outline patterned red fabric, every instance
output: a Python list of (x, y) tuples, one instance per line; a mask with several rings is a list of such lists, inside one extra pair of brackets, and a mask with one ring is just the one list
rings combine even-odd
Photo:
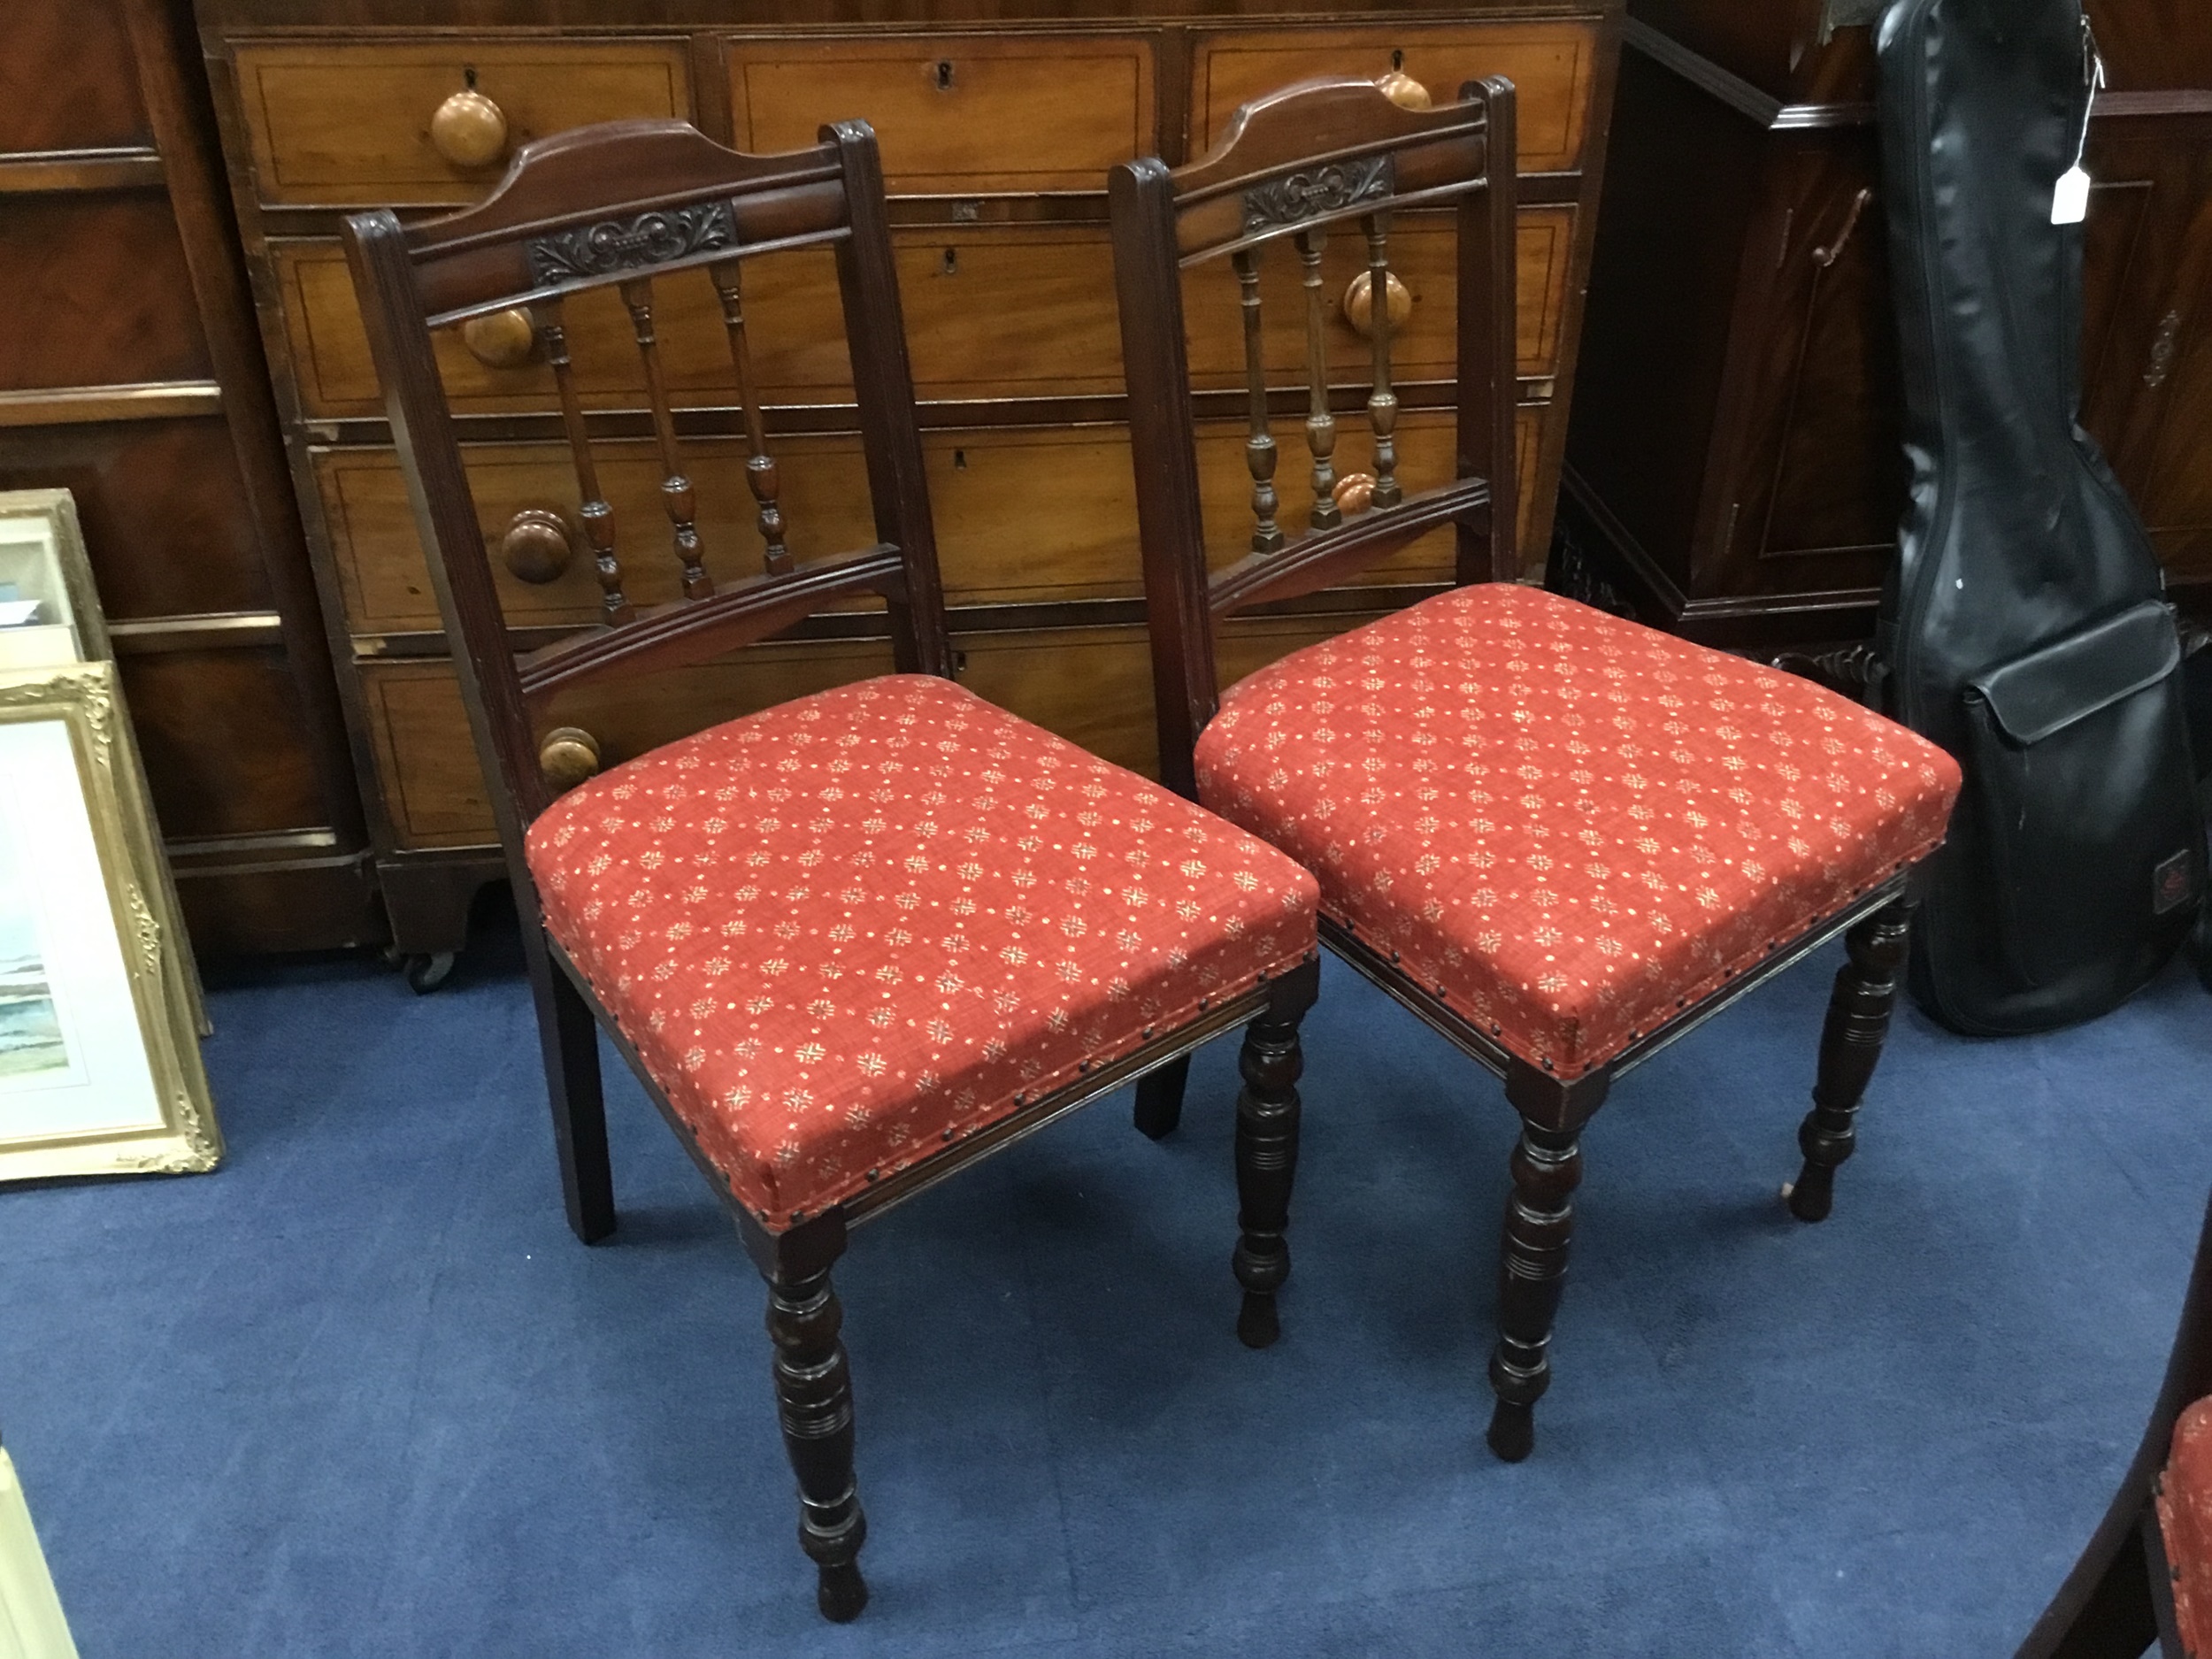
[(549, 929), (583, 972), (740, 1201), (770, 1229), (785, 1228), (1053, 1090), (1307, 957), (1315, 947), (1317, 895), (1312, 877), (1257, 839), (936, 677), (893, 675), (797, 700), (664, 746), (568, 792), (532, 826), (526, 848)]
[(2170, 1567), (2177, 1628), (2185, 1652), (2192, 1655), (2212, 1655), (2212, 1399), (2196, 1401), (2179, 1415), (2173, 1432), (2169, 1463), (2156, 1496), (2156, 1509)]
[(1940, 842), (1961, 777), (1949, 757), (1908, 731), (1798, 678), (1707, 649), (1534, 588), (1495, 583), (1456, 589), (1286, 658), (1233, 687), (1196, 749), (1201, 800), (1295, 857), (1320, 879), (1323, 909), (1517, 1056), (1569, 1079), (1586, 1072)]

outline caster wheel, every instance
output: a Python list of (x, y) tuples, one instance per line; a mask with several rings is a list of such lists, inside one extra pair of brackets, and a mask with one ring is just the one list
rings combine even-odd
[(407, 983), (417, 995), (426, 995), (435, 990), (448, 979), (455, 964), (456, 954), (448, 950), (435, 953), (410, 955), (405, 958), (403, 970)]

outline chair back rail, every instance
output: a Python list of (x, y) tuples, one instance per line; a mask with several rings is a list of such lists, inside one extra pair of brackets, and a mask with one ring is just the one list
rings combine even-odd
[[(496, 191), (474, 210), (410, 227), (388, 211), (353, 215), (346, 223), (346, 245), (403, 469), (442, 608), (457, 643), (456, 663), (511, 864), (518, 864), (523, 831), (560, 791), (539, 761), (536, 728), (551, 695), (605, 677), (700, 664), (784, 630), (831, 603), (875, 594), (887, 604), (898, 668), (949, 676), (952, 663), (876, 140), (864, 122), (826, 126), (817, 150), (764, 157), (728, 150), (680, 121), (628, 121), (579, 129), (524, 147)], [(602, 591), (601, 623), (517, 662), (434, 349), (434, 330), (525, 307), (558, 403), (577, 484), (577, 519)], [(878, 544), (829, 558), (795, 563), (744, 313), (744, 262), (762, 255), (820, 245), (834, 252)], [(711, 284), (719, 308), (740, 407), (762, 572), (718, 587), (705, 567), (695, 489), (686, 471), (658, 328), (660, 284), (686, 280)], [(613, 286), (628, 316), (663, 481), (660, 494), (682, 599), (641, 610), (627, 597), (625, 564), (648, 556), (622, 542), (594, 459), (589, 426), (572, 369), (566, 301), (574, 293)]]
[[(1212, 630), (1215, 620), (1263, 603), (1289, 601), (1336, 586), (1446, 522), (1456, 526), (1456, 580), (1517, 579), (1515, 233), (1517, 148), (1511, 83), (1494, 78), (1463, 86), (1456, 104), (1406, 108), (1371, 81), (1324, 79), (1288, 88), (1244, 106), (1213, 151), (1178, 170), (1152, 158), (1117, 166), (1109, 183), (1164, 779), (1187, 795), (1195, 792), (1191, 752), (1218, 703)], [(1409, 495), (1398, 478), (1389, 294), (1392, 217), (1411, 208), (1453, 208), (1457, 227), (1456, 480)], [(1196, 460), (1196, 406), (1189, 380), (1181, 271), (1224, 257), (1235, 273), (1245, 352), (1246, 462), (1251, 482), (1249, 554), (1209, 575)], [(1321, 266), (1329, 234), (1348, 227), (1363, 238), (1371, 349), (1365, 415), (1373, 473), (1342, 477), (1327, 349)], [(1286, 508), (1263, 344), (1260, 265), (1279, 243), (1295, 254), (1302, 294), (1305, 345), (1304, 502)]]

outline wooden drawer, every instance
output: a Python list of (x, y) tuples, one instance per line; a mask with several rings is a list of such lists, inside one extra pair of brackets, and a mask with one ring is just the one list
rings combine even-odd
[(150, 381), (204, 380), (212, 373), (178, 223), (168, 200), (157, 192), (7, 194), (0, 220), (0, 293), (6, 294), (10, 321), (0, 332), (0, 389), (13, 391)]
[(122, 684), (165, 835), (177, 841), (277, 833), (314, 828), (328, 822), (297, 680), (280, 646), (159, 651), (127, 656), (119, 663)]
[[(764, 643), (715, 663), (589, 688), (556, 699), (543, 726), (576, 724), (599, 739), (606, 764), (616, 764), (700, 727), (830, 687), (893, 671), (887, 642)], [(452, 667), (443, 660), (364, 662), (358, 673), (387, 806), (400, 846), (419, 849), (484, 844), (496, 840), (493, 817)]]
[[(351, 632), (371, 634), (438, 631), (442, 626), (396, 455), (380, 449), (326, 449), (312, 460)], [(810, 436), (785, 439), (777, 445), (789, 544), (802, 560), (871, 545), (876, 539), (856, 438)], [(680, 572), (659, 489), (663, 475), (654, 444), (642, 439), (595, 444), (601, 484), (613, 507), (626, 592), (640, 606), (680, 598)], [(718, 582), (759, 572), (761, 555), (741, 441), (725, 438), (689, 442), (685, 449), (687, 472), (695, 485), (706, 566)], [(518, 511), (551, 508), (574, 522), (580, 496), (565, 444), (469, 445), (467, 463), (481, 526), (495, 548)], [(539, 585), (514, 579), (495, 553), (493, 561), (507, 618), (513, 627), (586, 626), (598, 620), (601, 599), (593, 565), (579, 536), (577, 555), (557, 580)]]
[[(968, 633), (956, 636), (963, 685), (1112, 762), (1149, 777), (1157, 773), (1148, 646), (1141, 627)], [(843, 683), (892, 671), (887, 645), (857, 642), (766, 643), (713, 664), (559, 698), (543, 724), (575, 724), (593, 733), (611, 765), (707, 725)], [(360, 678), (388, 810), (400, 846), (416, 849), (486, 844), (496, 839), (493, 818), (453, 670), (444, 660), (363, 663)], [(1219, 660), (1225, 686), (1294, 650), (1369, 619), (1362, 615), (1233, 620), (1221, 637)]]
[[(1122, 367), (1109, 243), (1102, 227), (898, 232), (897, 256), (918, 395), (934, 399), (1118, 393)], [(763, 396), (772, 402), (810, 403), (849, 398), (850, 373), (832, 255), (805, 251), (749, 261), (745, 271), (749, 344)], [(273, 249), (287, 332), (304, 412), (313, 419), (381, 415), (382, 403), (342, 250), (333, 242), (278, 242)], [(686, 272), (657, 283), (657, 322), (671, 395), (679, 403), (733, 403), (735, 393), (718, 303), (704, 273)], [(570, 346), (580, 391), (588, 406), (643, 407), (643, 382), (633, 330), (614, 288), (591, 289), (566, 302)], [(441, 335), (439, 357), (449, 398), (457, 413), (519, 412), (556, 408), (551, 374), (539, 361), (504, 370), (482, 365), (449, 329)]]
[[(925, 434), (925, 452), (948, 596), (955, 605), (1133, 596), (1141, 592), (1131, 461), (1122, 428), (1010, 428)], [(396, 457), (383, 449), (319, 451), (313, 464), (351, 632), (374, 634), (440, 631), (442, 626)], [(775, 442), (790, 546), (802, 560), (857, 549), (874, 541), (871, 502), (856, 436), (784, 437)], [(660, 463), (649, 441), (626, 441), (595, 445), (601, 483), (615, 510), (626, 591), (641, 605), (680, 597), (679, 571), (659, 496)], [(706, 567), (720, 581), (757, 572), (760, 549), (741, 442), (726, 438), (687, 442), (685, 461), (697, 494)], [(467, 458), (481, 526), (493, 544), (522, 508), (551, 508), (573, 518), (578, 495), (565, 447), (557, 444), (471, 445)], [(589, 560), (580, 556), (557, 580), (539, 586), (518, 580), (494, 558), (504, 611), (512, 626), (588, 626), (599, 617), (599, 592)]]
[[(956, 605), (1136, 595), (1141, 590), (1131, 461), (1122, 429), (1015, 428), (926, 434), (925, 450), (948, 597)], [(395, 455), (380, 449), (319, 451), (313, 461), (351, 632), (374, 634), (438, 631), (442, 626)], [(802, 560), (868, 546), (875, 538), (865, 472), (855, 436), (785, 437), (775, 442), (790, 546)], [(680, 597), (679, 571), (659, 496), (660, 463), (649, 441), (595, 445), (602, 485), (615, 510), (626, 591), (641, 605)], [(687, 442), (685, 462), (697, 493), (705, 565), (718, 581), (757, 572), (760, 550), (741, 442), (728, 438)], [(574, 519), (577, 493), (565, 448), (556, 443), (470, 446), (468, 465), (487, 541), (495, 544), (518, 510), (549, 507)], [(539, 586), (518, 580), (494, 558), (504, 611), (512, 626), (588, 626), (599, 617), (599, 592), (589, 560), (580, 556), (557, 580)]]
[[(1159, 775), (1148, 642), (1141, 627), (1101, 627), (1034, 631), (973, 633), (956, 636), (964, 686), (1117, 764), (1152, 779)], [(1294, 618), (1232, 618), (1217, 637), (1217, 664), (1224, 687), (1290, 653), (1373, 618), (1369, 615), (1339, 614)]]
[[(1250, 552), (1252, 482), (1245, 459), (1246, 428), (1240, 425), (1202, 426), (1199, 445), (1202, 511), (1210, 565), (1218, 570)], [(1396, 431), (1399, 479), (1409, 495), (1451, 481), (1455, 460), (1455, 419), (1447, 411), (1423, 411), (1401, 416)], [(1352, 579), (1354, 586), (1450, 581), (1455, 568), (1455, 534), (1445, 526)], [(1277, 420), (1278, 464), (1274, 480), (1279, 497), (1278, 522), (1292, 535), (1302, 532), (1312, 501), (1310, 454), (1299, 420)], [(1520, 474), (1520, 532), (1525, 541), (1534, 517), (1534, 483), (1547, 411), (1525, 407), (1517, 411), (1516, 435)], [(1371, 435), (1363, 415), (1339, 415), (1334, 459), (1336, 476), (1371, 470)]]
[[(441, 204), (474, 201), (502, 176), (508, 155), (530, 139), (598, 121), (645, 117), (689, 119), (691, 108), (685, 47), (680, 42), (595, 41), (581, 42), (455, 41), (241, 44), (234, 52), (239, 96), (261, 200), (275, 204)], [(431, 116), (448, 97), (471, 85), (497, 105), (506, 120), (507, 151), (481, 167), (457, 167), (445, 159), (430, 142)]]
[[(1456, 235), (1449, 215), (1417, 215), (1399, 218), (1390, 232), (1391, 266), (1414, 298), (1412, 313), (1393, 335), (1393, 377), (1403, 383), (1455, 379)], [(1549, 377), (1557, 367), (1571, 265), (1576, 210), (1569, 205), (1523, 209), (1517, 227), (1517, 373), (1524, 377)], [(1237, 389), (1245, 384), (1240, 298), (1233, 269), (1225, 258), (1194, 267), (1185, 284), (1186, 325), (1194, 386)], [(1306, 373), (1306, 305), (1297, 251), (1286, 242), (1266, 249), (1260, 260), (1263, 348), (1273, 385), (1300, 384)], [(1365, 239), (1355, 227), (1331, 236), (1322, 260), (1332, 380), (1337, 383), (1368, 381), (1371, 369), (1371, 343), (1346, 320), (1341, 302), (1348, 283), (1368, 268)]]
[(1102, 192), (1111, 165), (1158, 149), (1152, 46), (1146, 37), (1127, 35), (987, 37), (959, 35), (890, 36), (876, 34), (829, 39), (733, 41), (726, 46), (733, 132), (739, 149), (773, 153), (812, 146), (822, 123), (856, 117), (867, 119), (879, 136), (888, 188), (895, 193), (969, 196), (999, 192), (1056, 191)]
[[(948, 598), (956, 605), (1133, 597), (1142, 593), (1132, 466), (1125, 428), (1075, 427), (929, 432), (923, 440)], [(390, 450), (341, 449), (317, 452), (312, 462), (351, 633), (368, 634), (440, 631), (442, 626), (396, 460)], [(853, 436), (786, 437), (776, 442), (790, 546), (803, 560), (856, 549), (875, 539), (864, 472)], [(660, 463), (649, 441), (625, 441), (595, 445), (602, 484), (614, 506), (627, 594), (641, 605), (680, 597), (679, 572), (659, 496)], [(706, 566), (719, 581), (757, 572), (760, 549), (740, 442), (726, 438), (688, 442), (684, 455), (697, 495)], [(496, 544), (516, 511), (547, 507), (572, 518), (578, 497), (565, 448), (558, 444), (470, 445), (467, 462), (487, 542)], [(1242, 426), (1202, 430), (1199, 459), (1210, 561), (1218, 567), (1243, 557), (1250, 527)], [(553, 582), (525, 583), (493, 559), (507, 619), (516, 627), (588, 626), (599, 618), (599, 592), (589, 559), (580, 555)], [(1448, 481), (1453, 463), (1452, 419), (1443, 413), (1413, 413), (1400, 421), (1400, 476), (1410, 491)], [(1367, 581), (1448, 580), (1455, 554), (1448, 530), (1394, 556)], [(1299, 426), (1286, 422), (1278, 480), (1286, 526), (1309, 499)], [(1528, 525), (1543, 411), (1521, 411), (1523, 524)], [(1356, 418), (1340, 426), (1340, 471), (1369, 467), (1370, 441)]]
[(1335, 28), (1300, 28), (1202, 35), (1194, 41), (1189, 134), (1190, 155), (1200, 156), (1221, 136), (1237, 107), (1265, 92), (1309, 78), (1325, 75), (1379, 76), (1397, 66), (1423, 84), (1440, 104), (1454, 98), (1463, 82), (1487, 75), (1502, 74), (1516, 84), (1520, 170), (1524, 174), (1571, 171), (1580, 165), (1597, 52), (1598, 25), (1565, 21)]
[[(1148, 777), (1158, 775), (1148, 645), (1141, 627), (969, 632), (955, 635), (962, 683), (979, 695), (1104, 757)], [(765, 643), (719, 662), (557, 698), (542, 724), (580, 726), (598, 738), (607, 764), (613, 764), (695, 729), (839, 684), (892, 671), (887, 644), (855, 642)], [(453, 670), (442, 660), (363, 663), (360, 676), (388, 805), (401, 846), (420, 849), (488, 843), (496, 833)], [(1233, 618), (1217, 640), (1217, 665), (1224, 687), (1289, 653), (1372, 618), (1347, 613), (1309, 617)]]

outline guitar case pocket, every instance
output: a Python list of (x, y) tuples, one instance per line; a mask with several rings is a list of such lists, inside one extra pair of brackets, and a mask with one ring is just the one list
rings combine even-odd
[(2150, 938), (2185, 932), (2204, 878), (2200, 830), (2184, 772), (2167, 761), (2186, 740), (2179, 641), (2163, 603), (2146, 601), (2000, 664), (1968, 680), (1962, 690), (1972, 763), (1968, 768), (1987, 834), (2003, 956), (2023, 988), (2059, 986), (2085, 963), (2137, 955)]

